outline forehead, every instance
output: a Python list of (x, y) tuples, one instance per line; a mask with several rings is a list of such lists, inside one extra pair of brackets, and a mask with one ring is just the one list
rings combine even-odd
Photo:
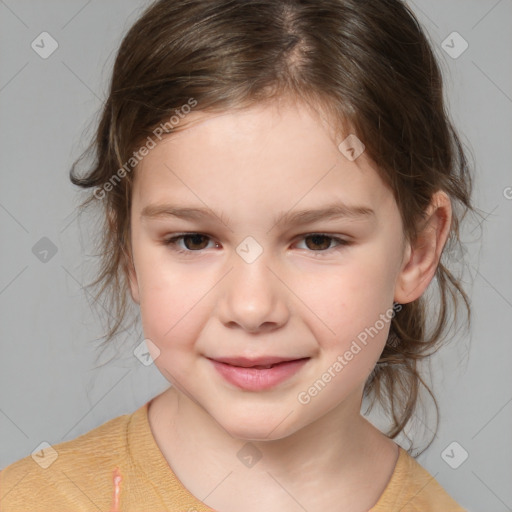
[(305, 207), (309, 201), (320, 202), (342, 199), (349, 205), (352, 197), (375, 204), (381, 202), (389, 193), (371, 162), (364, 153), (351, 162), (338, 146), (349, 134), (337, 135), (337, 129), (329, 123), (322, 111), (317, 111), (302, 103), (283, 102), (256, 105), (249, 108), (218, 113), (193, 112), (184, 117), (182, 126), (158, 143), (141, 162), (136, 170), (135, 194), (141, 202), (175, 199), (210, 202), (253, 207), (263, 199), (266, 206), (281, 209), (299, 202)]
[(267, 124), (267, 129), (272, 127), (268, 125), (292, 119), (296, 122), (300, 120), (309, 123), (321, 123), (326, 131), (332, 133), (334, 129), (347, 125), (347, 120), (342, 119), (337, 122), (327, 107), (325, 99), (322, 104), (319, 100), (308, 102), (289, 95), (283, 95), (256, 103), (236, 106), (225, 110), (213, 111), (197, 110), (191, 109), (189, 113), (181, 116), (169, 133), (171, 138), (175, 139), (191, 131), (199, 132), (201, 127), (205, 127), (212, 123), (218, 126), (224, 125), (224, 128), (235, 125), (239, 128), (245, 128), (249, 130), (259, 123)]

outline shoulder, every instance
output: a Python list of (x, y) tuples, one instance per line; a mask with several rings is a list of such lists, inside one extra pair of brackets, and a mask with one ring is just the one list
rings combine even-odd
[(130, 420), (135, 413), (122, 415), (107, 422), (72, 440), (52, 445), (43, 445), (41, 450), (25, 457), (4, 468), (0, 473), (0, 511), (5, 512), (17, 512), (23, 510), (41, 511), (59, 507), (63, 510), (77, 510), (76, 505), (88, 501), (88, 509), (100, 508), (108, 510), (111, 504), (112, 475), (113, 469), (120, 461), (126, 458), (127, 444), (127, 431)]
[(466, 512), (443, 488), (430, 473), (426, 470), (410, 455), (404, 449), (399, 447), (400, 454), (391, 478), (380, 499), (370, 512), (390, 512), (394, 511), (409, 512), (437, 512), (441, 510), (445, 512)]

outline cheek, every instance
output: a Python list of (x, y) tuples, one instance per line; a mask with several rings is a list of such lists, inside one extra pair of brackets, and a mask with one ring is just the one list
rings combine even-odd
[(203, 326), (201, 322), (208, 318), (208, 291), (214, 286), (215, 282), (211, 282), (201, 273), (176, 268), (147, 255), (146, 261), (139, 261), (138, 272), (140, 300), (140, 312), (145, 336), (155, 343), (162, 352), (168, 350), (172, 344), (173, 351), (193, 344)]
[[(158, 345), (163, 345), (173, 340), (181, 339), (184, 330), (186, 331), (192, 311), (197, 300), (195, 294), (190, 294), (180, 290), (180, 286), (176, 283), (170, 283), (166, 284), (165, 281), (152, 286), (151, 283), (146, 282), (140, 298), (140, 308), (143, 327), (146, 337), (150, 338)], [(179, 332), (180, 336), (176, 336)]]
[[(321, 351), (321, 360), (316, 372), (309, 381), (310, 387), (303, 388), (297, 398), (300, 404), (307, 404), (325, 388), (327, 392), (321, 394), (326, 402), (335, 403), (352, 392), (356, 386), (362, 386), (375, 366), (386, 343), (393, 314), (392, 303), (392, 289), (389, 279), (385, 276), (384, 261), (372, 261), (361, 258), (358, 262), (324, 278), (304, 281), (301, 290), (310, 311), (304, 309), (308, 319), (308, 328), (313, 332)], [(321, 404), (321, 400), (315, 403)]]
[[(305, 310), (318, 339), (326, 346), (334, 346), (341, 348), (367, 329), (373, 326), (386, 311), (391, 307), (393, 299), (393, 289), (392, 280), (388, 278), (390, 273), (384, 259), (365, 257), (361, 255), (346, 266), (340, 266), (335, 272), (331, 269), (323, 275), (316, 273), (314, 277), (308, 278), (308, 274), (304, 273), (297, 295), (307, 307)], [(382, 331), (386, 330), (379, 324)], [(386, 337), (385, 331), (382, 336)]]
[(173, 384), (178, 384), (187, 378), (185, 370), (193, 364), (196, 356), (194, 348), (202, 327), (201, 321), (202, 315), (208, 316), (204, 309), (206, 304), (198, 302), (203, 294), (187, 292), (176, 281), (168, 282), (164, 280), (154, 284), (146, 283), (140, 304), (141, 318), (145, 338), (150, 340), (158, 349), (157, 357), (153, 359), (156, 366), (162, 374)]

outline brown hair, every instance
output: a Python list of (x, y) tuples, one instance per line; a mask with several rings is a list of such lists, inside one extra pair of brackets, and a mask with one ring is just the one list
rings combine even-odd
[[(105, 221), (101, 242), (101, 271), (91, 286), (98, 287), (96, 298), (107, 296), (112, 317), (104, 343), (110, 341), (123, 327), (130, 298), (126, 270), (130, 262), (130, 216), (131, 192), (136, 162), (134, 151), (160, 134), (158, 126), (185, 111), (183, 105), (197, 105), (194, 111), (217, 112), (241, 108), (280, 97), (294, 97), (326, 113), (347, 133), (354, 133), (366, 145), (366, 154), (377, 166), (382, 179), (391, 187), (401, 214), (406, 239), (413, 241), (433, 193), (443, 189), (452, 200), (452, 229), (436, 272), (439, 310), (434, 312), (424, 296), (404, 305), (392, 319), (388, 340), (378, 363), (365, 384), (365, 396), (381, 402), (390, 417), (391, 427), (387, 435), (393, 439), (402, 431), (415, 412), (421, 386), (425, 387), (439, 411), (435, 398), (419, 372), (418, 363), (438, 349), (451, 322), (450, 304), (456, 316), (460, 296), (467, 309), (468, 326), (471, 315), (469, 301), (458, 279), (445, 267), (446, 252), (461, 244), (458, 225), (469, 210), (472, 184), (466, 153), (445, 109), (441, 71), (427, 38), (415, 16), (402, 0), (160, 0), (151, 4), (124, 37), (115, 62), (110, 89), (93, 142), (86, 152), (94, 151), (95, 161), (84, 177), (78, 176), (76, 167), (86, 153), (75, 162), (70, 173), (73, 184), (95, 190), (82, 205), (99, 204)], [(427, 322), (436, 316), (432, 331), (428, 333)], [(165, 132), (176, 132), (184, 123), (179, 123)]]

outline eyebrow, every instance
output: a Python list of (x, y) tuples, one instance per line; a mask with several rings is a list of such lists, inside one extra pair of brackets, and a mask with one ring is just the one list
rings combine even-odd
[[(349, 205), (337, 202), (330, 204), (318, 209), (307, 209), (296, 211), (288, 211), (280, 212), (274, 219), (274, 225), (302, 225), (311, 223), (322, 220), (341, 218), (359, 219), (364, 220), (375, 216), (375, 211), (367, 206)], [(159, 218), (174, 217), (186, 220), (201, 220), (215, 215), (221, 221), (222, 215), (208, 208), (188, 207), (184, 207), (168, 204), (155, 204), (144, 207), (141, 213), (141, 218)]]

